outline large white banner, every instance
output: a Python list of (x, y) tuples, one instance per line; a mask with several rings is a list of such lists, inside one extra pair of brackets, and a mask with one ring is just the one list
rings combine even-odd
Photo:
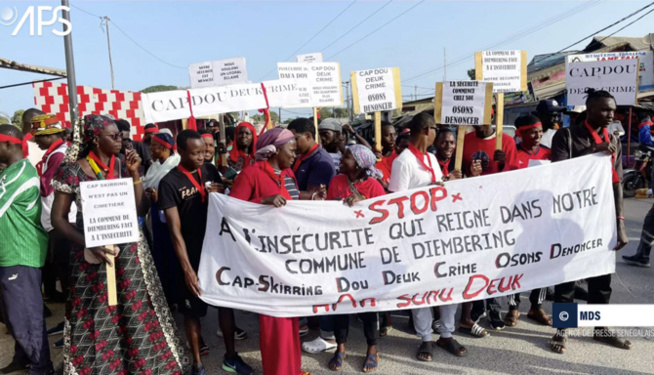
[(639, 66), (637, 58), (627, 60), (613, 60), (578, 62), (566, 62), (566, 74), (567, 106), (581, 105), (585, 105), (587, 95), (585, 91), (589, 88), (593, 88), (597, 90), (606, 90), (614, 96), (617, 105), (635, 105), (637, 102), (638, 80)]
[(591, 155), (557, 163), (492, 175), (446, 182), (445, 186), (431, 186), (363, 201), (350, 208), (341, 202), (293, 201), (281, 208), (250, 203), (215, 193), (211, 194), (207, 227), (198, 275), (204, 302), (281, 317), (405, 309), (455, 303), (500, 296), (614, 272), (615, 266), (616, 220), (611, 182), (611, 165), (609, 156)]
[(198, 117), (231, 112), (267, 108), (264, 93), (260, 83), (254, 84), (242, 84), (214, 87), (199, 88), (188, 90), (181, 90), (142, 94), (143, 110), (147, 122), (160, 122), (187, 118), (191, 116), (191, 108), (189, 108), (189, 92), (191, 98), (193, 115)]

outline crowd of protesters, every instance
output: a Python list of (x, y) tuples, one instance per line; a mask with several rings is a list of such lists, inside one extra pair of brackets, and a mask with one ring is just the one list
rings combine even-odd
[[(274, 128), (259, 134), (252, 124), (242, 121), (234, 130), (230, 145), (219, 144), (213, 131), (182, 130), (177, 136), (152, 124), (146, 125), (143, 142), (132, 141), (129, 122), (99, 115), (86, 115), (72, 134), (56, 117), (31, 108), (23, 114), (23, 131), (11, 125), (0, 125), (0, 256), (0, 290), (3, 321), (16, 342), (13, 361), (0, 370), (3, 374), (27, 369), (34, 374), (53, 374), (48, 334), (60, 332), (64, 336), (56, 346), (63, 347), (63, 371), (68, 374), (181, 374), (184, 369), (185, 345), (190, 349), (190, 374), (205, 374), (202, 357), (208, 353), (201, 321), (208, 311), (202, 299), (197, 273), (206, 229), (209, 193), (227, 194), (242, 200), (281, 208), (290, 200), (338, 200), (350, 205), (362, 200), (452, 180), (506, 172), (544, 161), (556, 162), (601, 151), (613, 155), (612, 178), (617, 216), (618, 250), (627, 244), (622, 202), (622, 149), (619, 137), (606, 130), (615, 118), (616, 102), (605, 90), (589, 93), (583, 118), (571, 127), (559, 129), (556, 105), (545, 100), (534, 113), (516, 119), (516, 138), (502, 133), (502, 149), (496, 150), (496, 131), (491, 125), (477, 125), (465, 137), (460, 170), (455, 164), (456, 132), (467, 128), (450, 128), (437, 124), (429, 113), (417, 113), (403, 128), (384, 121), (381, 131), (381, 149), (376, 150), (351, 127), (333, 118), (322, 119), (316, 132), (313, 119), (297, 118), (286, 129)], [(436, 347), (462, 358), (469, 351), (454, 338), (456, 333), (481, 338), (490, 335), (480, 323), (485, 316), (489, 329), (498, 330), (518, 325), (520, 294), (508, 296), (508, 311), (503, 318), (501, 302), (494, 298), (462, 304), (457, 330), (457, 304), (411, 310), (411, 323), (420, 339), (416, 346), (416, 360), (432, 361)], [(306, 319), (259, 316), (262, 364), (265, 375), (309, 374), (301, 370), (301, 352), (314, 353), (335, 350), (326, 367), (339, 372), (345, 359), (350, 320), (348, 315), (321, 316), (317, 323), (321, 332), (316, 339), (300, 343), (300, 336), (307, 333)], [(138, 242), (108, 247), (88, 248), (85, 244), (80, 182), (131, 177), (142, 236)], [(231, 373), (250, 374), (254, 371), (236, 352), (235, 341), (247, 338), (248, 333), (237, 327), (233, 309), (219, 307), (218, 320), (225, 347), (222, 369)], [(392, 329), (390, 312), (360, 314), (368, 349), (361, 367), (363, 372), (374, 372), (380, 364), (377, 342)], [(611, 296), (611, 275), (603, 275), (588, 279), (587, 302), (607, 305)], [(647, 217), (637, 255), (624, 258), (639, 265), (649, 265), (654, 219), (654, 206)], [(528, 318), (543, 325), (552, 325), (552, 320), (542, 307), (549, 288), (530, 291)], [(66, 301), (64, 322), (47, 331), (43, 299)], [(105, 263), (116, 266), (117, 306), (108, 306), (106, 289), (107, 277)], [(575, 282), (552, 286), (554, 302), (572, 302), (577, 292)], [(620, 349), (630, 349), (632, 344), (603, 327), (593, 338)], [(566, 330), (558, 329), (548, 344), (553, 352), (564, 353), (567, 345)], [(184, 316), (185, 341), (181, 336), (172, 315), (177, 311)], [(651, 143), (650, 122), (641, 127)], [(434, 331), (441, 337), (432, 342)]]

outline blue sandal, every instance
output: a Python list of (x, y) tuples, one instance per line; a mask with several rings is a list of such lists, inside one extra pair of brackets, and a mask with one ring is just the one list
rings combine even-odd
[[(373, 354), (367, 355), (365, 360), (363, 364), (362, 371), (367, 373), (368, 372), (373, 372), (377, 369), (379, 358), (379, 353), (377, 353)], [(370, 370), (366, 371), (366, 368), (370, 368)]]
[(346, 353), (344, 352), (336, 352), (330, 361), (329, 360), (328, 367), (333, 371), (340, 371), (344, 360), (346, 357)]

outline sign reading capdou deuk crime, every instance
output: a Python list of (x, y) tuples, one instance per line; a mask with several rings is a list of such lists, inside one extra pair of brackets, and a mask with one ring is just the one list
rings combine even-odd
[(402, 102), (401, 85), (399, 68), (379, 68), (359, 71), (351, 72), (351, 77), (353, 92), (353, 104), (355, 113), (370, 113), (375, 112), (388, 111), (402, 108)]
[(616, 225), (609, 156), (591, 155), (547, 165), (474, 178), (446, 182), (444, 186), (432, 186), (370, 199), (349, 207), (338, 201), (292, 201), (280, 208), (247, 202), (216, 193), (211, 193), (206, 234), (198, 273), (203, 299), (207, 303), (281, 317), (351, 313), (405, 309), (463, 302), (500, 296), (614, 272), (615, 264)]
[(632, 59), (628, 60), (612, 60), (600, 61), (572, 62), (566, 63), (566, 75), (567, 105), (571, 106), (576, 105), (585, 105), (587, 95), (586, 90), (590, 88), (607, 91), (612, 94), (615, 98), (617, 105), (634, 105), (637, 103), (638, 81), (639, 66), (638, 59)]
[(449, 81), (436, 84), (436, 94), (434, 100), (434, 118), (437, 124), (458, 125), (477, 125), (490, 124), (491, 118), (493, 84), (491, 83), (476, 81)]
[(267, 108), (265, 97), (260, 83), (254, 84), (243, 84), (185, 90), (168, 91), (146, 94), (142, 94), (143, 111), (147, 122), (160, 122), (187, 118), (191, 116), (191, 109), (189, 105), (189, 92), (191, 97), (192, 111), (193, 115), (197, 117), (230, 112)]
[(84, 215), (84, 231), (86, 247), (88, 248), (109, 245), (113, 245), (137, 242), (139, 238), (138, 220), (134, 196), (133, 180), (129, 178), (81, 182), (80, 189), (82, 208)]

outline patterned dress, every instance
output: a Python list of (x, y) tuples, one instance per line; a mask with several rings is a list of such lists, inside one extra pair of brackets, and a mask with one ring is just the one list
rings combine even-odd
[[(108, 307), (105, 264), (91, 264), (85, 261), (83, 247), (74, 243), (71, 254), (71, 287), (66, 309), (66, 322), (64, 332), (64, 373), (85, 375), (106, 374), (166, 374), (181, 375), (183, 350), (178, 337), (175, 323), (166, 302), (150, 251), (142, 235), (139, 243), (119, 244), (120, 252), (116, 260), (116, 277), (118, 305)], [(86, 174), (78, 164), (63, 163), (60, 167), (52, 183), (57, 191), (74, 195), (78, 210), (77, 229), (83, 230), (82, 210), (80, 198), (80, 182), (96, 180)], [(128, 175), (123, 167), (120, 175)]]

